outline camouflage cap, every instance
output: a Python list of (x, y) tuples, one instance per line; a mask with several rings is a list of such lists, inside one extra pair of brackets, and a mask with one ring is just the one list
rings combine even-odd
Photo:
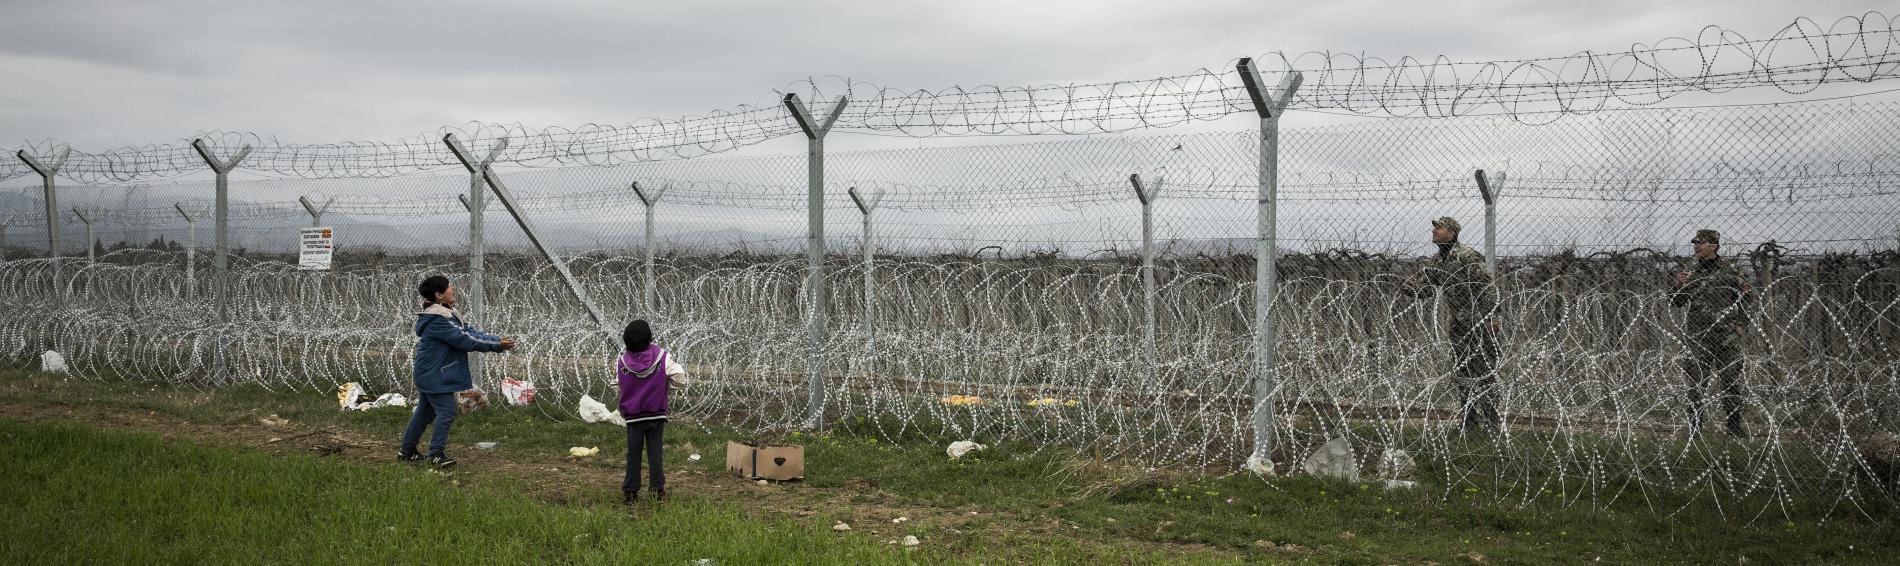
[(1692, 244), (1706, 243), (1719, 245), (1721, 243), (1719, 231), (1711, 229), (1699, 229), (1694, 237), (1691, 241)]
[(1445, 216), (1447, 217), (1441, 217), (1432, 221), (1433, 227), (1443, 227), (1455, 232), (1461, 232), (1461, 224), (1453, 217)]

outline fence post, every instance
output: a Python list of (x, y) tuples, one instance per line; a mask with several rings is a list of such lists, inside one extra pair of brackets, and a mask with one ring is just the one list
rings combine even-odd
[(41, 176), (49, 250), (47, 257), (55, 260), (52, 264), (52, 274), (53, 294), (56, 303), (64, 303), (64, 286), (60, 284), (61, 279), (58, 259), (60, 255), (60, 238), (57, 214), (56, 175), (70, 157), (72, 152), (71, 147), (63, 149), (49, 167), (23, 150), (16, 151), (16, 156)]
[(75, 215), (85, 226), (85, 247), (87, 251), (87, 258), (89, 263), (96, 262), (94, 239), (94, 224), (98, 217), (98, 210), (87, 211), (75, 206), (72, 210)]
[(1277, 292), (1277, 193), (1279, 120), (1304, 78), (1298, 71), (1286, 74), (1275, 92), (1268, 92), (1252, 58), (1242, 58), (1236, 66), (1260, 122), (1256, 264), (1255, 315), (1255, 331), (1254, 450), (1248, 461), (1248, 468), (1256, 470), (1270, 470), (1274, 441), (1272, 432), (1277, 384), (1274, 369), (1277, 362), (1274, 325), (1272, 309)]
[(186, 295), (188, 300), (196, 300), (195, 277), (195, 223), (209, 211), (201, 209), (195, 214), (186, 210), (181, 204), (175, 204), (175, 208), (186, 221), (187, 225), (185, 276), (186, 276)]
[[(458, 195), (458, 199), (469, 213), (469, 246), (468, 253), (469, 279), (465, 283), (466, 314), (470, 323), (481, 329), (485, 324), (485, 211), (487, 207), (485, 176), (482, 172), (507, 148), (509, 138), (503, 137), (497, 140), (488, 153), (470, 172), (470, 190), (466, 194)], [(484, 376), (483, 363), (480, 356), (468, 358), (472, 382), (480, 383)], [(460, 151), (452, 144), (451, 151)]]
[(1143, 335), (1143, 352), (1147, 379), (1152, 379), (1158, 365), (1156, 349), (1156, 286), (1154, 268), (1152, 206), (1161, 189), (1164, 179), (1157, 176), (1151, 186), (1145, 186), (1138, 174), (1131, 174), (1129, 180), (1141, 205), (1142, 234), (1141, 263), (1140, 271), (1143, 279), (1144, 302)]
[[(305, 196), (300, 196), (298, 200), (301, 205), (312, 217), (311, 228), (318, 228), (322, 226), (322, 216), (335, 201), (334, 197), (327, 199), (321, 206), (317, 206)], [(320, 271), (312, 276), (315, 281), (315, 298), (319, 304), (314, 306), (320, 308), (324, 299), (326, 274)], [(470, 371), (473, 376), (478, 371), (471, 360)], [(300, 238), (298, 251), (301, 256), (302, 242)], [(335, 246), (331, 245), (334, 252)]]
[(1481, 169), (1475, 172), (1476, 181), (1485, 205), (1485, 255), (1487, 271), (1495, 278), (1497, 274), (1496, 227), (1496, 203), (1506, 181), (1506, 173), (1502, 171), (1498, 172), (1495, 180), (1488, 179), (1485, 171)]
[[(215, 173), (214, 231), (215, 235), (214, 269), (217, 280), (214, 290), (220, 324), (226, 325), (230, 324), (230, 290), (231, 282), (228, 253), (229, 245), (229, 197), (228, 174), (253, 150), (249, 144), (242, 146), (237, 153), (227, 160), (221, 160), (215, 157), (202, 139), (195, 139), (192, 143), (193, 148)], [(227, 336), (222, 327), (218, 334), (213, 373), (215, 382), (222, 384), (225, 380), (224, 364)]]
[[(507, 188), (501, 177), (494, 172), (489, 162), (477, 162), (452, 133), (444, 136), (443, 141), (462, 164), (472, 172), (479, 173), (531, 242), (551, 264), (575, 298), (580, 301), (605, 338), (613, 341), (619, 337), (607, 324), (604, 317), (596, 304), (567, 267), (565, 263), (542, 238), (540, 232)], [(481, 209), (480, 204), (471, 199), (471, 212)], [(490, 155), (491, 159), (500, 150), (493, 150)]]
[(229, 230), (228, 175), (253, 149), (248, 143), (228, 160), (220, 160), (213, 155), (201, 138), (192, 142), (193, 147), (215, 174), (215, 210), (214, 214), (215, 248), (214, 267), (218, 281), (214, 295), (218, 304), (219, 319), (221, 323), (230, 323), (229, 312), (230, 277), (228, 261)]
[[(465, 281), (467, 298), (462, 299), (468, 304), (462, 313), (468, 316), (468, 322), (479, 327), (482, 313), (483, 298), (481, 278), (474, 275), (477, 271), (477, 266), (483, 263), (482, 257), (484, 253), (481, 238), (481, 224), (474, 219), (479, 218), (470, 202), (468, 194), (457, 194), (457, 200), (471, 215), (468, 261), (470, 266), (470, 281)], [(472, 381), (481, 379), (483, 373), (482, 366), (479, 360), (480, 356), (469, 357), (469, 366)], [(479, 180), (480, 175), (471, 175)]]
[(657, 298), (655, 268), (656, 244), (655, 238), (656, 226), (656, 207), (666, 191), (666, 186), (650, 193), (640, 187), (639, 182), (632, 182), (631, 187), (643, 205), (645, 218), (644, 235), (645, 251), (643, 287), (643, 317), (652, 320), (656, 318), (657, 308)]
[(880, 189), (867, 200), (853, 186), (847, 192), (854, 204), (862, 214), (862, 239), (861, 243), (863, 270), (863, 321), (866, 344), (866, 364), (864, 371), (868, 374), (875, 370), (875, 302), (874, 271), (876, 246), (874, 236), (873, 214), (885, 194)]
[(329, 199), (320, 207), (315, 205), (305, 196), (299, 196), (299, 202), (312, 217), (312, 227), (321, 227), (323, 215), (336, 199), (333, 197)]
[(0, 261), (4, 261), (6, 256), (7, 243), (6, 233), (13, 223), (15, 219), (15, 213), (9, 212), (0, 217)]
[(784, 103), (808, 139), (808, 271), (806, 284), (809, 342), (807, 369), (809, 400), (807, 410), (808, 428), (820, 428), (823, 423), (825, 392), (821, 371), (824, 345), (826, 341), (826, 300), (824, 270), (824, 138), (842, 114), (848, 102), (846, 97), (840, 96), (835, 106), (822, 122), (816, 121), (794, 92), (784, 96)]

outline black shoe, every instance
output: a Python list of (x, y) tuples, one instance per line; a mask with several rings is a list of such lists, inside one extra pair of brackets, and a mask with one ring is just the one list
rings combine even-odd
[(639, 499), (639, 491), (625, 491), (623, 494), (623, 504), (632, 505)]
[(655, 502), (662, 502), (666, 500), (666, 493), (664, 489), (655, 489)]
[(422, 460), (426, 458), (420, 453), (399, 453), (398, 458), (399, 461), (408, 462), (414, 462)]
[(439, 454), (429, 457), (430, 464), (438, 468), (446, 468), (454, 466), (457, 461), (442, 454)]

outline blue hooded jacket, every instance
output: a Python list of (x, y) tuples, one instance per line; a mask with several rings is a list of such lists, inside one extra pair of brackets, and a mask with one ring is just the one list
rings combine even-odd
[(413, 376), (418, 392), (425, 394), (455, 393), (473, 388), (467, 361), (467, 352), (498, 352), (503, 350), (499, 337), (487, 334), (463, 323), (452, 309), (439, 305), (431, 304), (418, 314), (415, 331), (419, 339), (415, 351)]

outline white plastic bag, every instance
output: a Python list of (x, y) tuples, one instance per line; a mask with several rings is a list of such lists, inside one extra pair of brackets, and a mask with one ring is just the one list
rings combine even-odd
[(357, 408), (360, 398), (367, 394), (358, 382), (348, 382), (340, 385), (339, 384), (337, 396), (340, 410), (352, 410)]
[(68, 370), (64, 357), (57, 352), (49, 350), (41, 355), (42, 366), (40, 371), (50, 373), (66, 373)]
[(948, 456), (953, 459), (958, 459), (971, 452), (982, 450), (987, 446), (970, 441), (956, 441), (950, 444), (947, 449)]
[(1379, 465), (1379, 473), (1381, 477), (1390, 480), (1396, 480), (1411, 477), (1416, 466), (1415, 461), (1407, 451), (1400, 449), (1388, 449), (1383, 452)]
[(1301, 465), (1301, 470), (1312, 475), (1339, 478), (1351, 482), (1357, 482), (1360, 478), (1355, 454), (1346, 438), (1342, 436), (1332, 439), (1314, 451)]
[(1275, 473), (1275, 463), (1268, 459), (1263, 458), (1258, 454), (1250, 455), (1245, 464), (1244, 469), (1260, 477), (1272, 477)]
[(501, 392), (509, 404), (518, 406), (530, 404), (536, 394), (536, 389), (531, 382), (525, 382), (511, 378), (501, 381)]
[(378, 397), (373, 401), (365, 403), (359, 403), (355, 408), (358, 410), (366, 411), (370, 409), (384, 407), (403, 407), (407, 406), (407, 399), (399, 393), (392, 392), (386, 393)]
[(364, 388), (357, 382), (348, 382), (338, 386), (338, 392), (337, 396), (340, 409), (345, 410), (365, 411), (376, 408), (393, 406), (398, 407), (407, 406), (407, 399), (399, 393), (392, 392), (383, 394), (372, 399), (368, 399), (369, 396)]
[(579, 412), (582, 419), (586, 422), (592, 423), (597, 422), (605, 422), (620, 426), (626, 426), (626, 421), (617, 411), (610, 408), (588, 395), (584, 395), (579, 404)]

